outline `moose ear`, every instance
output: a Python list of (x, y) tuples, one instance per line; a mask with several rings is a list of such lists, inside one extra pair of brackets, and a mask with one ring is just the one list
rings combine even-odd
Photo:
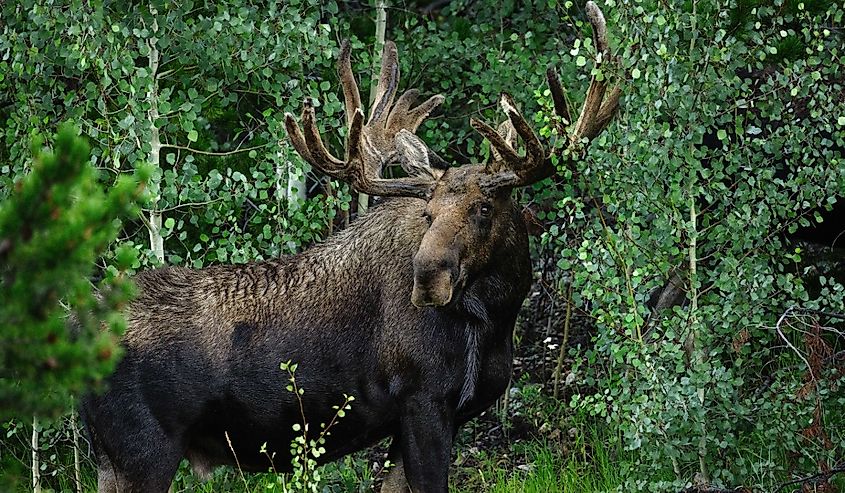
[(409, 175), (416, 176), (424, 176), (439, 179), (448, 165), (445, 161), (432, 151), (428, 147), (424, 142), (412, 133), (404, 129), (398, 132), (394, 138), (395, 146), (400, 158), (400, 163), (403, 168)]

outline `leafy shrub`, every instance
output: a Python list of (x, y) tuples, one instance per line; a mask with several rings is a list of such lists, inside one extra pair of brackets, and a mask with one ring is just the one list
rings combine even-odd
[[(126, 323), (117, 310), (127, 301), (131, 286), (123, 272), (133, 259), (131, 252), (122, 249), (115, 258), (117, 264), (108, 268), (99, 296), (95, 296), (89, 279), (96, 259), (116, 237), (120, 226), (119, 218), (134, 213), (143, 187), (143, 179), (125, 177), (105, 194), (96, 182), (95, 172), (88, 162), (88, 148), (72, 127), (64, 127), (57, 136), (55, 152), (37, 151), (32, 172), (19, 181), (12, 196), (0, 204), (0, 317), (3, 322), (3, 336), (0, 348), (0, 360), (3, 371), (0, 381), (0, 418), (29, 415), (33, 413), (53, 415), (66, 409), (72, 395), (103, 379), (112, 369), (118, 354), (117, 338)], [(66, 303), (75, 311), (74, 330), (68, 330)]]
[[(812, 327), (831, 322), (823, 317), (795, 318), (790, 306), (843, 312), (842, 279), (823, 278), (824, 291), (810, 294), (812, 271), (802, 260), (803, 249), (784, 236), (816, 220), (845, 194), (842, 73), (842, 31), (824, 27), (841, 25), (844, 12), (841, 5), (747, 2), (722, 7), (712, 2), (688, 2), (670, 11), (650, 2), (615, 1), (608, 15), (625, 70), (630, 74), (620, 115), (575, 172), (580, 198), (558, 200), (557, 214), (568, 219), (566, 227), (554, 228), (545, 239), (558, 246), (560, 268), (571, 270), (572, 300), (595, 318), (594, 346), (574, 355), (582, 361), (579, 381), (598, 390), (593, 395), (575, 396), (572, 405), (586, 410), (622, 432), (625, 447), (639, 454), (623, 465), (626, 490), (676, 491), (688, 485), (753, 486), (769, 489), (794, 471), (812, 472), (833, 466), (845, 443), (840, 418), (845, 400), (836, 390), (842, 383), (842, 373), (814, 370), (807, 360), (826, 355), (842, 340)], [(671, 280), (680, 285), (681, 301), (656, 314), (649, 311), (650, 298)]]
[[(120, 218), (136, 214), (149, 170), (143, 168), (134, 176), (123, 176), (108, 192), (104, 192), (96, 180), (96, 173), (89, 161), (89, 148), (73, 127), (65, 125), (56, 138), (54, 151), (38, 150), (38, 141), (33, 146), (35, 157), (31, 172), (18, 181), (10, 197), (0, 203), (0, 320), (3, 326), (0, 346), (0, 415), (6, 441), (13, 441), (20, 432), (22, 416), (32, 420), (32, 415), (53, 418), (66, 411), (80, 392), (99, 388), (121, 354), (117, 341), (126, 324), (120, 310), (131, 295), (131, 284), (125, 272), (136, 259), (131, 250), (120, 248), (108, 262), (97, 295), (89, 279), (96, 260), (114, 240), (120, 229)], [(10, 446), (0, 458), (0, 468), (4, 473), (0, 487), (16, 478), (21, 467), (16, 448)], [(49, 426), (41, 438), (63, 435), (69, 428)], [(74, 314), (72, 323), (68, 319), (68, 307)], [(33, 423), (40, 433), (43, 429), (36, 419)], [(38, 444), (38, 433), (33, 439)]]

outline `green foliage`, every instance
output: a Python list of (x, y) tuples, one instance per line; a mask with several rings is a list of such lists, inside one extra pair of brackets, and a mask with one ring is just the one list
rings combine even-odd
[[(560, 178), (517, 193), (526, 201), (541, 205), (540, 219), (552, 223), (542, 242), (555, 250), (560, 294), (571, 292), (577, 313), (589, 313), (596, 327), (591, 343), (571, 353), (576, 365), (565, 370), (578, 392), (569, 404), (575, 416), (591, 415), (591, 427), (614, 430), (597, 438), (619, 475), (604, 475), (598, 455), (582, 454), (571, 467), (596, 482), (545, 483), (543, 470), (570, 469), (568, 460), (536, 449), (537, 473), (499, 472), (493, 457), (484, 487), (583, 491), (608, 489), (666, 491), (708, 479), (713, 485), (770, 487), (794, 473), (815, 472), (845, 447), (843, 398), (835, 372), (814, 372), (811, 385), (806, 362), (784, 344), (784, 337), (806, 357), (838, 343), (828, 330), (814, 337), (814, 323), (831, 324), (792, 310), (776, 331), (778, 320), (792, 306), (843, 312), (842, 276), (817, 275), (808, 247), (786, 241), (784, 234), (819, 221), (817, 212), (843, 199), (843, 8), (834, 2), (685, 1), (671, 7), (654, 1), (614, 0), (599, 2), (607, 17), (613, 52), (622, 59), (618, 73), (592, 71), (594, 51), (580, 1), (474, 2), (460, 0), (424, 15), (425, 3), (394, 3), (388, 14), (388, 36), (399, 44), (403, 86), (447, 96), (442, 111), (424, 124), (419, 134), (435, 149), (459, 164), (488, 157), (489, 148), (467, 125), (470, 115), (498, 122), (498, 93), (511, 92), (547, 142), (565, 141), (554, 132), (544, 70), (556, 67), (576, 104), (592, 76), (626, 78), (621, 113), (574, 169), (560, 169)], [(0, 198), (12, 195), (30, 170), (41, 166), (27, 148), (33, 137), (51, 138), (59, 121), (75, 121), (92, 140), (91, 159), (102, 187), (119, 187), (123, 177), (148, 164), (153, 167), (146, 211), (123, 222), (120, 245), (107, 244), (105, 278), (121, 279), (124, 267), (143, 268), (158, 264), (150, 247), (150, 215), (160, 214), (165, 263), (195, 267), (270, 258), (298, 251), (324, 238), (349, 215), (352, 198), (347, 187), (314, 174), (289, 146), (282, 124), (284, 111), (297, 113), (304, 97), (317, 100), (323, 137), (334, 152), (342, 148), (345, 127), (335, 67), (338, 38), (352, 38), (353, 68), (366, 95), (373, 61), (373, 10), (360, 3), (307, 0), (285, 2), (137, 3), (72, 2), (68, 9), (27, 0), (0, 4)], [(224, 469), (204, 486), (183, 468), (176, 484), (199, 491), (282, 488), (276, 475), (242, 478)], [(646, 301), (677, 272), (686, 304), (652, 315)], [(372, 481), (371, 470), (356, 462), (321, 483), (332, 491), (352, 491), (355, 480)], [(578, 419), (541, 399), (525, 399), (526, 415), (552, 406), (555, 418), (531, 423), (568, 431)], [(43, 382), (80, 376), (75, 372), (54, 376), (45, 352), (30, 360), (27, 377)], [(82, 308), (82, 326), (92, 327), (100, 316), (117, 325), (105, 307), (73, 296), (63, 298)], [(110, 332), (82, 333), (85, 358), (114, 343)], [(102, 252), (114, 223), (104, 219), (91, 232)], [(38, 343), (63, 321), (54, 309), (34, 339)], [(102, 288), (103, 303), (122, 300), (122, 287)], [(49, 241), (88, 239), (61, 229)], [(101, 376), (111, 363), (99, 361), (85, 368)], [(5, 427), (14, 439), (26, 434), (21, 423)], [(3, 381), (3, 392), (21, 392), (21, 399), (35, 396)], [(299, 447), (320, 451), (311, 434)], [(46, 427), (41, 436), (61, 436), (64, 430)]]
[[(4, 167), (0, 183), (0, 196), (10, 190), (15, 177), (28, 167), (25, 136), (51, 135), (56, 121), (72, 119), (96, 143), (92, 150), (92, 163), (115, 176), (150, 162), (155, 168), (150, 184), (151, 208), (164, 214), (165, 262), (198, 266), (221, 262), (242, 262), (291, 252), (322, 238), (338, 207), (348, 208), (349, 194), (342, 188), (329, 198), (294, 194), (296, 178), (311, 171), (288, 144), (281, 120), (285, 111), (298, 112), (302, 99), (312, 97), (322, 102), (327, 134), (338, 140), (342, 109), (334, 84), (335, 28), (323, 20), (324, 12), (338, 11), (335, 3), (311, 1), (265, 4), (215, 2), (214, 6), (167, 2), (151, 9), (145, 4), (80, 3), (73, 8), (59, 9), (29, 1), (0, 5), (7, 29), (0, 33), (0, 52), (7, 54), (0, 62), (0, 94), (16, 104), (0, 107), (4, 145), (0, 147), (0, 159), (14, 164)], [(124, 244), (137, 248), (143, 264), (155, 263), (147, 241), (147, 223), (139, 219), (126, 227)]]
[[(130, 294), (130, 284), (123, 272), (134, 259), (130, 252), (124, 249), (117, 252), (96, 297), (88, 279), (97, 258), (117, 236), (120, 226), (118, 219), (136, 213), (145, 175), (123, 177), (106, 193), (98, 184), (88, 158), (88, 147), (68, 125), (59, 132), (54, 151), (37, 151), (31, 173), (18, 182), (13, 193), (0, 207), (0, 318), (3, 322), (3, 337), (0, 349), (0, 367), (4, 368), (0, 382), (0, 417), (27, 416), (33, 413), (54, 415), (66, 409), (71, 395), (79, 393), (86, 386), (100, 382), (112, 368), (119, 352), (116, 342), (126, 323), (118, 312)], [(74, 310), (73, 330), (69, 329), (65, 304)]]
[(411, 87), (420, 87), (424, 93), (442, 93), (446, 98), (440, 116), (426, 122), (418, 133), (430, 146), (459, 164), (489, 158), (489, 146), (468, 125), (469, 116), (480, 116), (490, 121), (503, 120), (498, 104), (499, 95), (504, 92), (512, 94), (520, 104), (524, 115), (534, 115), (539, 108), (538, 97), (546, 86), (546, 69), (550, 66), (558, 67), (565, 81), (575, 81), (580, 68), (569, 62), (569, 53), (573, 48), (563, 43), (568, 37), (578, 33), (583, 23), (569, 14), (577, 14), (576, 8), (559, 12), (549, 8), (546, 1), (532, 1), (517, 7), (514, 2), (451, 2), (434, 22), (412, 13), (395, 12), (395, 27), (391, 32), (401, 51), (403, 77)]
[[(595, 317), (594, 346), (575, 353), (577, 382), (596, 391), (575, 397), (572, 404), (621, 431), (625, 447), (636, 454), (621, 465), (626, 481), (623, 490), (675, 491), (692, 484), (756, 486), (768, 491), (794, 471), (813, 472), (835, 463), (837, 451), (845, 447), (840, 418), (845, 400), (836, 390), (843, 381), (834, 371), (812, 371), (805, 363), (836, 345), (832, 331), (814, 335), (812, 325), (829, 321), (791, 316), (778, 320), (792, 306), (843, 312), (843, 279), (824, 278), (826, 292), (810, 293), (814, 269), (802, 260), (803, 250), (783, 237), (818, 220), (818, 210), (828, 209), (845, 195), (844, 141), (840, 116), (845, 113), (842, 91), (843, 33), (822, 27), (841, 25), (845, 10), (833, 3), (813, 11), (764, 2), (734, 16), (710, 2), (687, 3), (683, 8), (664, 10), (649, 2), (621, 1), (606, 11), (622, 62), (633, 79), (625, 86), (623, 109), (608, 133), (597, 141), (576, 171), (581, 197), (558, 200), (556, 215), (566, 219), (545, 237), (559, 249), (558, 266), (571, 271), (574, 302)], [(660, 314), (651, 314), (646, 303), (676, 273), (686, 302)], [(788, 37), (801, 46), (787, 56), (773, 57)], [(784, 347), (784, 338), (797, 349)]]
[(480, 491), (502, 493), (516, 492), (537, 493), (595, 493), (612, 491), (620, 485), (619, 469), (615, 461), (616, 451), (607, 445), (607, 438), (594, 431), (589, 431), (584, 435), (580, 435), (571, 456), (560, 452), (556, 444), (540, 441), (517, 443), (508, 457), (510, 462), (504, 468), (498, 456), (479, 451), (474, 459), (477, 463), (474, 470), (458, 469), (457, 474), (462, 481), (454, 482), (450, 491), (463, 492), (475, 492)]
[[(94, 273), (95, 261), (103, 254), (120, 231), (120, 219), (135, 215), (149, 172), (143, 167), (133, 176), (123, 176), (105, 193), (97, 180), (97, 174), (89, 160), (89, 147), (73, 127), (67, 124), (58, 133), (53, 151), (38, 149), (40, 142), (33, 143), (33, 164), (29, 173), (18, 180), (10, 196), (0, 203), (0, 320), (3, 324), (0, 344), (0, 419), (3, 423), (4, 444), (10, 444), (22, 437), (33, 414), (53, 418), (66, 411), (83, 391), (98, 389), (112, 369), (120, 354), (118, 339), (125, 325), (121, 309), (131, 296), (132, 286), (125, 272), (136, 259), (132, 249), (120, 248), (108, 257), (96, 294), (89, 279)], [(0, 487), (11, 487), (27, 464), (18, 454), (22, 447), (4, 446), (0, 466), (3, 476)], [(39, 449), (45, 440), (55, 443), (71, 431), (60, 421), (46, 427), (37, 420)]]

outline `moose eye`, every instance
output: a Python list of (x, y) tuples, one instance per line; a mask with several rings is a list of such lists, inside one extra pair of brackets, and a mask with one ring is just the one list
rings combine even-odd
[(432, 218), (431, 214), (426, 211), (424, 211), (422, 215), (428, 224), (430, 226), (432, 223)]
[(492, 207), (489, 203), (484, 203), (479, 206), (479, 215), (483, 216), (484, 217), (490, 217), (492, 213)]

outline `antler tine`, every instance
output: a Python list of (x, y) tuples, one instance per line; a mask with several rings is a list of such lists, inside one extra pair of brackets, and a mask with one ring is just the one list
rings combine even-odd
[[(442, 164), (442, 160), (429, 150), (426, 145), (413, 134), (419, 125), (443, 99), (441, 95), (434, 96), (415, 108), (410, 109), (418, 93), (413, 89), (405, 92), (394, 107), (393, 100), (398, 86), (399, 70), (397, 49), (392, 42), (385, 43), (380, 77), (376, 92), (376, 103), (371, 112), (369, 122), (365, 125), (358, 86), (352, 72), (350, 44), (346, 40), (342, 45), (338, 63), (338, 72), (343, 88), (348, 129), (344, 161), (332, 155), (323, 143), (317, 124), (314, 108), (309, 98), (304, 101), (300, 128), (292, 114), (285, 113), (285, 125), (294, 148), (310, 164), (333, 178), (346, 181), (358, 191), (373, 195), (427, 197), (443, 170), (431, 168), (431, 163)], [(413, 176), (393, 179), (381, 178), (382, 167), (397, 161), (399, 157), (404, 157), (403, 166)], [(407, 134), (398, 143), (395, 139), (396, 134), (403, 131)], [(409, 157), (420, 161), (409, 162)]]
[[(607, 86), (606, 80), (599, 80), (593, 75), (584, 103), (573, 133), (570, 137), (571, 145), (577, 144), (583, 138), (590, 140), (598, 135), (609, 121), (618, 104), (618, 99), (621, 91), (615, 90), (610, 93), (612, 97), (605, 100), (605, 94)], [(608, 47), (606, 23), (603, 13), (594, 2), (590, 1), (586, 5), (587, 17), (592, 26), (594, 43), (599, 54), (597, 62), (597, 67), (604, 63), (608, 56)], [(600, 124), (604, 120), (604, 125)]]
[(402, 128), (415, 133), (420, 124), (429, 116), (432, 111), (444, 101), (443, 95), (434, 95), (413, 109), (408, 109), (416, 100), (419, 92), (415, 89), (410, 89), (403, 94), (396, 103), (387, 120), (386, 127), (388, 135), (396, 135)]
[(402, 94), (396, 102), (387, 119), (386, 128), (390, 128), (395, 125), (396, 120), (398, 117), (406, 115), (411, 106), (416, 102), (419, 95), (419, 91), (415, 89), (409, 89)]
[(504, 133), (494, 130), (487, 124), (471, 118), (471, 125), (489, 141), (494, 154), (494, 160), (488, 167), (489, 171), (496, 172), (505, 167), (515, 171), (521, 171), (531, 169), (541, 165), (546, 158), (542, 144), (525, 119), (517, 109), (510, 95), (503, 93), (500, 100), (500, 104), (508, 119), (507, 123), (514, 132), (523, 139), (526, 147), (526, 155), (521, 158), (515, 148), (516, 140), (514, 135), (508, 135), (509, 130)]
[(490, 142), (494, 156), (494, 160), (488, 164), (488, 170), (492, 172), (499, 171), (504, 164), (509, 163), (514, 163), (520, 161), (520, 156), (514, 149), (510, 142), (502, 135), (483, 121), (471, 117), (470, 125), (486, 139)]
[[(487, 186), (525, 186), (550, 176), (556, 172), (550, 158), (541, 157), (542, 147), (525, 120), (507, 99), (503, 99), (503, 106), (517, 133), (525, 140), (527, 151), (525, 158), (515, 159), (502, 138), (492, 135), (492, 129), (484, 125), (474, 126), (487, 138), (500, 154), (500, 163), (491, 167), (492, 171), (499, 171), (488, 180)], [(606, 80), (592, 76), (582, 108), (569, 139), (568, 149), (577, 148), (584, 139), (590, 141), (600, 134), (611, 120), (618, 106), (621, 89), (617, 86), (608, 93)], [(598, 52), (597, 68), (609, 58), (606, 22), (602, 12), (594, 2), (590, 1), (586, 3), (586, 15), (592, 26), (594, 43)], [(571, 123), (571, 115), (565, 91), (554, 69), (546, 71), (555, 112), (563, 121), (564, 125)], [(566, 158), (573, 161), (577, 156), (571, 155)]]
[(511, 147), (515, 147), (517, 142), (516, 138), (517, 138), (515, 129), (512, 123), (508, 120), (501, 123), (498, 128), (497, 131), (505, 140)]
[(593, 125), (594, 134), (586, 136), (590, 139), (592, 139), (603, 131), (609, 123), (618, 108), (619, 102), (621, 95), (621, 87), (616, 85), (606, 97), (599, 110), (596, 120), (594, 127)]
[(526, 155), (524, 159), (520, 161), (520, 169), (526, 169), (535, 167), (541, 165), (545, 159), (545, 154), (543, 146), (539, 139), (523, 116), (517, 109), (510, 95), (503, 92), (500, 103), (510, 122), (516, 132), (523, 140), (526, 147)]
[[(515, 149), (517, 144), (517, 138), (516, 131), (509, 119), (502, 122), (497, 128), (497, 132), (512, 149)], [(501, 162), (503, 158), (496, 149), (494, 145), (491, 149), (493, 156), (493, 163), (498, 161)]]
[(563, 126), (569, 125), (572, 122), (570, 112), (570, 108), (568, 100), (566, 96), (566, 92), (561, 83), (556, 71), (552, 66), (547, 69), (547, 79), (550, 91), (552, 97), (555, 114), (563, 120)]
[(473, 118), (470, 122), (471, 126), (484, 136), (491, 144), (492, 159), (487, 165), (487, 171), (492, 172), (499, 171), (498, 167), (504, 162), (518, 160), (519, 157), (515, 150), (517, 143), (517, 136), (513, 125), (509, 119), (502, 122), (494, 134), (494, 130), (482, 121), (478, 121)]
[(285, 125), (287, 133), (296, 151), (309, 163), (313, 164), (314, 160), (309, 151), (303, 134), (299, 126), (296, 122), (295, 118), (291, 113), (287, 112), (285, 114)]
[(313, 105), (309, 97), (304, 103), (301, 119), (304, 129), (305, 140), (309, 153), (313, 160), (312, 164), (324, 170), (336, 170), (343, 167), (345, 163), (331, 154), (326, 148), (322, 140), (317, 124)]
[(383, 45), (381, 67), (380, 74), (373, 107), (369, 118), (368, 125), (374, 122), (383, 122), (388, 116), (388, 111), (392, 103), (397, 90), (400, 73), (397, 48), (392, 41), (386, 41)]
[(353, 117), (356, 111), (362, 108), (358, 85), (351, 67), (351, 48), (349, 40), (343, 40), (341, 47), (338, 68), (339, 78), (342, 86), (345, 104), (345, 112), (347, 125), (351, 126)]

